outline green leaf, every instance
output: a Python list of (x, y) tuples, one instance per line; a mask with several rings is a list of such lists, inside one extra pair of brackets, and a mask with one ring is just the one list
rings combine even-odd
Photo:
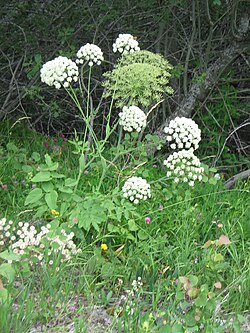
[(183, 327), (181, 324), (174, 324), (172, 328), (172, 333), (183, 333), (184, 332)]
[(65, 175), (64, 174), (60, 174), (56, 172), (51, 172), (51, 176), (54, 178), (58, 179), (63, 178), (65, 178)]
[(12, 265), (13, 264), (8, 263), (4, 263), (0, 265), (0, 275), (1, 275), (6, 278), (7, 278), (9, 282), (13, 282), (15, 277), (15, 273), (16, 274), (14, 269)]
[(201, 293), (195, 301), (195, 305), (199, 307), (201, 306), (205, 306), (207, 302), (207, 295), (205, 293)]
[(138, 238), (141, 240), (145, 240), (149, 237), (148, 236), (144, 231), (140, 230), (138, 233)]
[(70, 188), (61, 186), (59, 187), (58, 188), (59, 191), (64, 193), (71, 194), (73, 193), (73, 190)]
[(46, 192), (49, 192), (53, 190), (54, 188), (54, 186), (52, 182), (45, 182), (41, 184), (42, 189)]
[(31, 180), (33, 182), (45, 182), (51, 180), (51, 173), (47, 171), (42, 171), (40, 172), (34, 176)]
[(29, 173), (33, 171), (33, 168), (31, 166), (27, 165), (23, 165), (22, 167), (22, 171), (27, 172), (25, 173)]
[(158, 332), (161, 333), (171, 333), (171, 327), (168, 323), (167, 325), (164, 325), (163, 328), (162, 326)]
[(41, 189), (40, 188), (36, 188), (32, 190), (31, 190), (27, 197), (25, 201), (25, 205), (33, 204), (37, 202), (43, 197), (43, 193)]
[(134, 220), (129, 220), (128, 222), (128, 226), (130, 231), (137, 231), (139, 229)]
[(40, 154), (37, 152), (33, 152), (31, 156), (31, 157), (34, 161), (39, 162), (40, 160)]
[(50, 209), (55, 209), (57, 208), (57, 204), (58, 194), (55, 190), (52, 190), (52, 191), (46, 194), (45, 196), (45, 200), (47, 204)]
[(5, 250), (5, 251), (0, 253), (0, 258), (5, 259), (3, 260), (8, 260), (19, 261), (21, 257), (21, 256), (9, 251)]
[(8, 295), (8, 290), (5, 288), (1, 288), (0, 291), (0, 304), (5, 303), (3, 302), (7, 301), (8, 297), (9, 293)]
[(67, 178), (66, 180), (65, 178), (65, 186), (69, 187), (73, 187), (77, 184), (77, 180), (71, 178)]
[(193, 287), (197, 285), (199, 280), (198, 281), (198, 277), (194, 275), (189, 275), (188, 278), (190, 280), (191, 284)]
[(47, 205), (44, 205), (40, 206), (37, 210), (37, 211), (34, 216), (34, 218), (41, 218), (39, 217), (43, 216), (44, 213), (48, 211), (48, 207)]
[(48, 167), (49, 165), (49, 168), (52, 164), (52, 160), (51, 157), (47, 154), (45, 156), (45, 161)]

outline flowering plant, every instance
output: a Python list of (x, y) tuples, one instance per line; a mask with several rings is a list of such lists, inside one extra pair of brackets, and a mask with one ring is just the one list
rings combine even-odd
[(202, 181), (202, 174), (204, 170), (199, 159), (195, 156), (192, 149), (188, 150), (181, 150), (170, 155), (163, 163), (168, 169), (167, 173), (167, 177), (174, 177), (174, 181), (177, 183), (180, 181), (187, 183), (191, 186), (194, 186), (194, 181)]
[(117, 51), (122, 54), (132, 53), (140, 50), (138, 42), (131, 34), (119, 34), (119, 35), (114, 44), (113, 45), (113, 52), (116, 53)]
[(140, 199), (141, 200), (145, 200), (151, 197), (150, 187), (150, 183), (149, 185), (146, 180), (141, 177), (140, 177), (133, 176), (126, 180), (126, 181), (122, 189), (123, 192), (123, 196), (136, 204), (138, 204)]
[(146, 122), (147, 118), (145, 114), (141, 109), (136, 106), (129, 106), (131, 107), (124, 106), (122, 110), (123, 111), (119, 113), (119, 119), (120, 117), (119, 124), (123, 127), (125, 131), (131, 132), (133, 129), (139, 132), (143, 129), (142, 128), (146, 127)]
[(45, 83), (50, 86), (54, 86), (56, 89), (60, 89), (63, 85), (64, 88), (68, 88), (72, 82), (77, 82), (78, 80), (79, 72), (76, 63), (66, 57), (59, 56), (53, 60), (49, 61), (42, 66), (41, 73), (41, 81)]
[(85, 60), (87, 63), (88, 61), (88, 65), (91, 67), (95, 64), (100, 65), (103, 60), (104, 60), (103, 53), (100, 48), (96, 45), (87, 43), (78, 50), (77, 54), (77, 58), (76, 63), (79, 64), (83, 64)]
[(183, 117), (176, 117), (175, 119), (171, 120), (168, 126), (164, 128), (164, 132), (168, 135), (166, 138), (170, 145), (170, 148), (174, 150), (177, 149), (188, 149), (193, 148), (195, 151), (199, 147), (199, 143), (201, 139), (201, 132), (198, 126), (192, 119)]

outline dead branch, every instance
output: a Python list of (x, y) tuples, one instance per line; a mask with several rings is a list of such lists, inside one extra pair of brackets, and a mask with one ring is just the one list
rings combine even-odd
[(250, 175), (250, 169), (247, 170), (242, 172), (235, 175), (229, 179), (224, 183), (224, 186), (228, 189), (229, 189), (233, 188), (238, 180), (243, 180), (247, 179)]

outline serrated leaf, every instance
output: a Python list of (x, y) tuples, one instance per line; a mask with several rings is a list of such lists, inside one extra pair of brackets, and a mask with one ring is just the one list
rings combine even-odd
[(32, 190), (28, 195), (25, 201), (25, 205), (33, 204), (37, 202), (43, 197), (43, 193), (41, 189), (40, 188), (36, 188)]
[(50, 209), (55, 209), (57, 208), (57, 204), (58, 194), (55, 190), (50, 191), (52, 192), (46, 193), (45, 198), (45, 200), (47, 204)]
[(51, 180), (51, 173), (48, 171), (42, 171), (38, 173), (30, 180), (33, 182), (45, 182)]

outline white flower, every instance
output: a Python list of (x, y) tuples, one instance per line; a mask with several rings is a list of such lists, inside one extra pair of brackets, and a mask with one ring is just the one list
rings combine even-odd
[(40, 72), (41, 77), (41, 81), (45, 83), (50, 86), (54, 85), (56, 89), (60, 89), (62, 86), (66, 88), (69, 86), (69, 82), (73, 81), (72, 80), (72, 79), (76, 82), (78, 79), (79, 72), (76, 63), (66, 57), (60, 56), (53, 60), (49, 61), (42, 66), (42, 68)]
[(167, 135), (166, 139), (170, 144), (170, 148), (173, 149), (190, 149), (191, 147), (195, 150), (199, 147), (199, 143), (201, 139), (201, 132), (197, 125), (192, 119), (183, 117), (176, 117), (175, 119), (170, 121), (169, 125), (164, 130), (164, 131)]
[(78, 50), (77, 54), (77, 58), (78, 58), (76, 61), (77, 64), (83, 64), (86, 60), (91, 68), (94, 64), (100, 65), (101, 63), (104, 59), (102, 50), (96, 45), (87, 43)]
[(134, 130), (138, 132), (140, 132), (146, 125), (147, 116), (146, 115), (141, 109), (136, 106), (129, 106), (131, 107), (124, 106), (122, 110), (123, 111), (119, 113), (119, 123), (122, 127), (123, 125), (124, 130), (130, 132)]
[(117, 51), (122, 54), (130, 53), (141, 50), (140, 49), (137, 41), (131, 34), (119, 34), (119, 35), (114, 44), (113, 45), (113, 52), (116, 53)]
[(172, 176), (174, 177), (174, 182), (178, 183), (180, 181), (187, 183), (193, 187), (196, 180), (201, 181), (202, 179), (202, 173), (204, 172), (204, 168), (200, 166), (200, 162), (198, 158), (193, 154), (193, 149), (188, 150), (182, 150), (175, 152), (166, 159), (163, 163), (168, 169), (167, 174), (168, 178)]
[[(138, 204), (140, 199), (146, 200), (146, 199), (151, 197), (150, 186), (147, 182), (146, 180), (141, 177), (132, 176), (126, 181), (122, 189), (123, 193), (123, 196), (136, 204)], [(131, 191), (135, 194), (131, 196), (129, 194)]]

